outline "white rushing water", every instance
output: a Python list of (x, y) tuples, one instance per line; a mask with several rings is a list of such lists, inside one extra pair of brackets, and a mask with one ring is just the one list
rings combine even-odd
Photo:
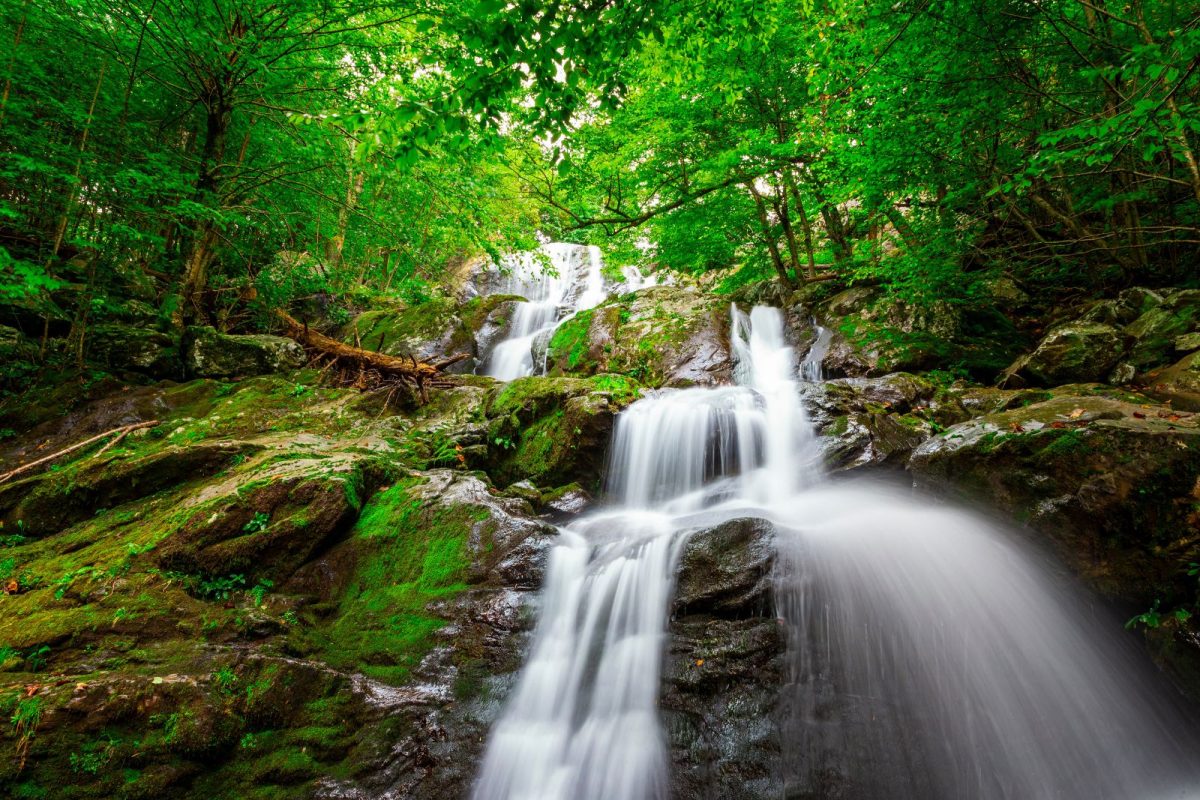
[(778, 310), (758, 307), (748, 316), (731, 311), (737, 386), (657, 391), (631, 405), (617, 420), (610, 461), (611, 505), (569, 524), (552, 554), (534, 644), (513, 697), (492, 731), (474, 800), (657, 800), (668, 797), (667, 751), (656, 710), (675, 564), (691, 530), (724, 519), (753, 515), (775, 523), (781, 564), (775, 593), (787, 632), (790, 668), (780, 701), (782, 796), (924, 799), (1183, 798), (1198, 785), (1192, 734), (1157, 675), (1110, 617), (1062, 579), (1042, 558), (981, 518), (864, 482), (829, 482), (819, 475), (817, 445), (800, 400), (797, 376), (815, 376), (829, 337), (820, 331), (808, 361), (798, 365)]
[[(634, 267), (623, 269), (624, 282), (614, 285), (605, 279), (601, 252), (598, 247), (565, 243), (547, 243), (536, 253), (525, 253), (512, 257), (506, 264), (507, 274), (495, 289), (497, 293), (515, 295), (527, 299), (515, 305), (505, 338), (494, 346), (486, 359), (485, 374), (503, 380), (511, 380), (544, 371), (545, 344), (558, 326), (582, 311), (593, 308), (605, 300), (611, 291), (633, 291), (653, 284)], [(535, 357), (539, 351), (544, 355), (541, 362)]]

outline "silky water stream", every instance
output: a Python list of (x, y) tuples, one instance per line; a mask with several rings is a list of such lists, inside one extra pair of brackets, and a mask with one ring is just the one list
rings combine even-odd
[(1193, 721), (1116, 620), (1014, 536), (969, 513), (940, 506), (870, 482), (826, 480), (819, 471), (819, 448), (801, 404), (797, 376), (819, 380), (819, 364), (797, 364), (779, 310), (757, 306), (749, 316), (731, 311), (736, 386), (654, 391), (619, 415), (610, 456), (608, 505), (570, 523), (552, 552), (531, 651), (512, 698), (490, 736), (473, 800), (659, 800), (670, 796), (667, 746), (656, 711), (674, 568), (689, 533), (735, 517), (761, 517), (774, 523), (778, 552), (776, 603), (787, 633), (789, 669), (777, 712), (782, 755), (777, 782), (782, 797), (917, 800), (989, 799), (1142, 800), (1200, 797)]

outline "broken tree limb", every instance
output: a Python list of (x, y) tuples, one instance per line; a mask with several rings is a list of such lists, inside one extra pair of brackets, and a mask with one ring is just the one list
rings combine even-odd
[(157, 419), (119, 427), (102, 433), (46, 456), (16, 468), (0, 475), (0, 485), (10, 479), (33, 469), (39, 466), (53, 461), (63, 456), (106, 438), (115, 434), (116, 438), (99, 451), (96, 455), (100, 455), (131, 432), (138, 429), (154, 427), (160, 423)]
[(283, 311), (276, 311), (277, 316), (284, 323), (286, 335), (299, 343), (315, 355), (331, 358), (342, 370), (344, 374), (352, 373), (358, 376), (349, 383), (365, 388), (370, 384), (366, 376), (372, 372), (380, 378), (380, 382), (399, 381), (410, 385), (418, 390), (424, 400), (427, 388), (453, 386), (453, 380), (443, 372), (445, 368), (468, 358), (469, 354), (461, 353), (433, 362), (420, 362), (410, 355), (407, 359), (353, 346), (316, 332)]

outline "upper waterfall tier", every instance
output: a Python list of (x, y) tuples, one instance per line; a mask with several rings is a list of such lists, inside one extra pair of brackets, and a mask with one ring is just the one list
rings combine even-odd
[(565, 243), (547, 243), (537, 251), (518, 254), (507, 259), (499, 270), (482, 273), (476, 287), (481, 294), (507, 294), (525, 298), (525, 302), (515, 304), (505, 337), (494, 345), (484, 362), (483, 373), (505, 381), (544, 371), (543, 357), (546, 343), (557, 326), (575, 314), (594, 307), (614, 293), (632, 291), (654, 283), (653, 279), (646, 279), (633, 267), (624, 268), (622, 282), (613, 282), (604, 276), (602, 254), (598, 247)]

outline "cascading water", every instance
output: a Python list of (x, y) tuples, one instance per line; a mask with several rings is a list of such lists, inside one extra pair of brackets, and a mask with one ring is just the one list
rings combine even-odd
[(562, 530), (563, 543), (552, 552), (535, 643), (509, 707), (492, 732), (474, 800), (659, 800), (668, 794), (666, 746), (655, 714), (674, 566), (690, 532), (735, 516), (769, 519), (776, 527), (781, 565), (776, 593), (788, 636), (791, 670), (781, 695), (782, 797), (1067, 799), (1183, 797), (1199, 784), (1189, 722), (1175, 711), (1159, 677), (1104, 614), (1058, 578), (1044, 561), (971, 514), (929, 506), (867, 482), (823, 482), (816, 467), (818, 451), (799, 398), (794, 353), (784, 340), (782, 314), (760, 306), (748, 316), (732, 310), (736, 387), (657, 391), (631, 405), (617, 420), (610, 463), (612, 508), (581, 518)]
[[(595, 307), (607, 297), (602, 258), (599, 247), (549, 242), (541, 247), (541, 254), (527, 253), (515, 257), (508, 263), (509, 275), (497, 288), (500, 293), (516, 295), (527, 299), (515, 305), (506, 338), (495, 345), (487, 359), (485, 374), (503, 380), (510, 380), (535, 373), (535, 350), (539, 344), (543, 345), (558, 325), (581, 311)], [(550, 270), (545, 269), (542, 256), (549, 260)]]

